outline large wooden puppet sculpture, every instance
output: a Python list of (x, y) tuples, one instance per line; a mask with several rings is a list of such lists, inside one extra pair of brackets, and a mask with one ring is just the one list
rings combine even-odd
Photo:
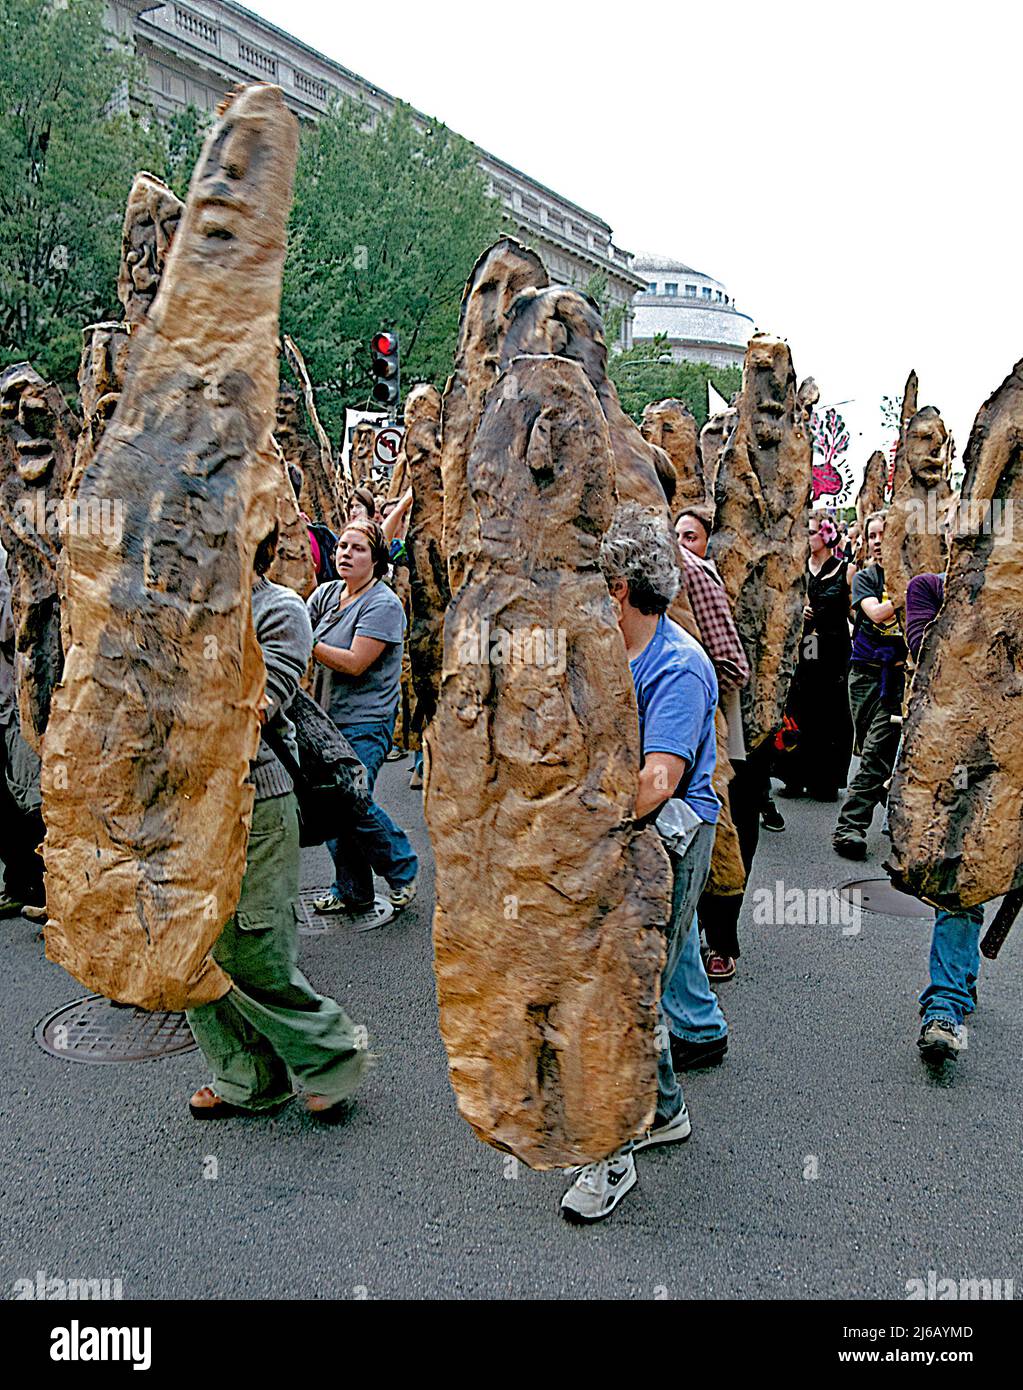
[(675, 487), (669, 499), (676, 514), (685, 505), (706, 504), (707, 494), (700, 451), (699, 434), (695, 418), (685, 403), (677, 399), (669, 398), (648, 404), (644, 409), (640, 430), (644, 439), (650, 444), (664, 450), (670, 459), (675, 475)]
[[(456, 368), (443, 397), (443, 539), (450, 587), (436, 713), (429, 727), (426, 813), (438, 865), (434, 941), (441, 1028), (459, 1108), (480, 1137), (538, 1168), (563, 1167), (603, 1156), (643, 1129), (653, 1112), (657, 1056), (657, 994), (670, 901), (670, 866), (655, 831), (636, 828), (632, 818), (639, 765), (638, 718), (624, 646), (597, 561), (599, 545), (616, 505), (611, 438), (601, 403), (581, 364), (559, 353), (504, 353), (508, 314), (519, 291), (546, 279), (537, 258), (507, 239), (481, 258), (466, 289)], [(428, 517), (436, 504), (417, 495)]]
[(736, 625), (750, 663), (751, 677), (742, 694), (743, 725), (748, 752), (756, 748), (781, 725), (802, 629), (808, 543), (805, 523), (812, 487), (812, 444), (788, 346), (777, 338), (757, 333), (748, 344), (736, 422), (721, 455), (716, 480), (716, 518), (711, 550), (729, 596)]
[(952, 440), (938, 412), (933, 406), (926, 406), (913, 413), (906, 423), (895, 459), (895, 488), (888, 511), (882, 543), (882, 564), (887, 594), (898, 611), (904, 609), (909, 580), (916, 574), (942, 572), (945, 567), (947, 556), (946, 529), (952, 494), (947, 477)]
[[(46, 384), (27, 362), (12, 365), (0, 372), (0, 538), (8, 555), (15, 634), (15, 681), (22, 737), (38, 754), (49, 717), (53, 690), (60, 678), (63, 666), (59, 588), (62, 512), (79, 426), (58, 387)], [(109, 507), (93, 518), (97, 530), (115, 528), (117, 515)]]
[(277, 87), (256, 84), (226, 99), (201, 154), (157, 297), (139, 334), (120, 402), (79, 485), (82, 502), (120, 501), (123, 531), (114, 547), (92, 534), (68, 535), (68, 598), (72, 638), (62, 684), (54, 697), (43, 757), (48, 956), (109, 998), (153, 1008), (180, 1009), (217, 999), (230, 985), (208, 954), (238, 900), (253, 793), (246, 775), (258, 744), (264, 667), (253, 629), (250, 597), (255, 549), (277, 520), (276, 480), (265, 464), (277, 395), (277, 323), (287, 220), (297, 148), (297, 125)]
[(947, 909), (973, 906), (1007, 894), (1001, 913), (1005, 931), (1020, 906), (1023, 877), (1023, 560), (1011, 518), (1023, 508), (1023, 365), (1021, 361), (978, 413), (966, 452), (960, 524), (953, 536), (945, 580), (943, 607), (926, 633), (913, 680), (901, 749), (893, 780), (889, 806), (893, 880), (908, 891)]

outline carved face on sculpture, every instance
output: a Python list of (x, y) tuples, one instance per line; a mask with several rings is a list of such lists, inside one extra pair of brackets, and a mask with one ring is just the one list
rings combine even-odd
[(479, 355), (486, 357), (495, 353), (504, 334), (508, 313), (517, 296), (526, 288), (548, 285), (547, 276), (540, 257), (513, 238), (503, 238), (481, 255), (472, 271), (462, 301), (459, 332), (459, 361)]
[(108, 419), (116, 408), (123, 389), (130, 343), (127, 326), (114, 322), (101, 322), (87, 327), (83, 332), (83, 350), (79, 368), (78, 379), (83, 414), (88, 421)]
[(509, 326), (503, 349), (504, 364), (519, 355), (560, 355), (579, 362), (594, 388), (599, 391), (606, 383), (607, 350), (599, 308), (594, 300), (581, 292), (560, 285), (538, 289), (528, 288), (519, 295), (509, 310)]
[(0, 428), (13, 444), (17, 474), (24, 483), (39, 484), (46, 482), (52, 471), (55, 459), (54, 441), (57, 425), (45, 395), (46, 385), (28, 363), (20, 363), (5, 369), (0, 375)]
[(441, 400), (440, 393), (431, 385), (421, 385), (414, 388), (407, 398), (404, 414), (405, 432), (404, 450), (407, 461), (412, 465), (419, 463), (425, 458), (435, 456), (439, 447)]
[(205, 145), (190, 192), (188, 208), (178, 236), (187, 237), (184, 253), (201, 255), (206, 263), (244, 270), (249, 261), (261, 267), (269, 249), (283, 245), (284, 221), (282, 210), (290, 204), (293, 141), (297, 141), (297, 125), (283, 103), (279, 89), (264, 83), (239, 88), (218, 106), (219, 119)]
[(301, 425), (299, 392), (293, 387), (285, 383), (280, 384), (275, 414), (275, 435), (278, 439), (289, 438), (299, 433)]
[(926, 486), (933, 487), (943, 478), (947, 459), (949, 435), (936, 408), (929, 406), (918, 411), (909, 422), (905, 443), (905, 455), (908, 466), (914, 478)]
[(643, 438), (649, 443), (663, 448), (673, 461), (681, 454), (694, 448), (697, 434), (695, 418), (685, 403), (677, 399), (668, 399), (649, 403), (644, 409), (642, 421), (640, 427)]
[(752, 442), (762, 450), (769, 450), (777, 447), (782, 441), (784, 430), (784, 417), (794, 409), (795, 381), (787, 346), (779, 340), (763, 335), (755, 335), (750, 344), (748, 381), (744, 381), (744, 395), (749, 392), (752, 408), (751, 412)]
[(143, 172), (136, 175), (128, 201), (122, 236), (122, 257), (118, 285), (118, 294), (124, 309), (126, 321), (135, 325), (145, 319), (158, 290), (170, 245), (185, 207), (166, 184), (151, 174)]
[(365, 422), (361, 422), (354, 427), (351, 447), (352, 453), (355, 458), (368, 460), (372, 459), (375, 442), (376, 432), (372, 424)]

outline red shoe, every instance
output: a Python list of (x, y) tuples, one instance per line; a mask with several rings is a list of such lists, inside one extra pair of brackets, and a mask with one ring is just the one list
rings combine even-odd
[(736, 961), (730, 957), (725, 957), (715, 952), (711, 952), (707, 957), (706, 970), (708, 977), (711, 981), (724, 981), (733, 978), (736, 973)]

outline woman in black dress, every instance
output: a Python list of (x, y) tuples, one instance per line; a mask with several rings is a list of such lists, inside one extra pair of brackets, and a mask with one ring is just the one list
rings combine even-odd
[(811, 514), (809, 521), (810, 551), (804, 625), (798, 662), (786, 710), (798, 727), (796, 747), (782, 757), (779, 773), (786, 785), (781, 794), (790, 797), (806, 794), (817, 800), (834, 801), (846, 783), (852, 748), (853, 733), (847, 691), (851, 639), (849, 622), (851, 585), (856, 566), (834, 555), (838, 529), (829, 518)]

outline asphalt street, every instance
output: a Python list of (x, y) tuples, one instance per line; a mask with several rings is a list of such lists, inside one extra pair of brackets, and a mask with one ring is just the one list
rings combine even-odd
[[(4, 1214), (0, 1295), (22, 1278), (121, 1278), (124, 1298), (794, 1298), (906, 1298), (907, 1281), (965, 1277), (1013, 1280), (1022, 1292), (1023, 1122), (1019, 1100), (1023, 924), (982, 974), (979, 1003), (961, 1060), (933, 1072), (918, 1057), (916, 996), (925, 982), (930, 922), (863, 912), (856, 931), (840, 920), (816, 925), (753, 923), (751, 890), (741, 928), (743, 952), (737, 977), (719, 988), (732, 1040), (724, 1065), (684, 1079), (694, 1127), (691, 1142), (638, 1155), (639, 1184), (607, 1222), (581, 1229), (559, 1219), (562, 1175), (533, 1173), (479, 1142), (456, 1111), (438, 1031), (431, 958), (432, 862), (418, 794), (407, 790), (408, 763), (385, 765), (378, 797), (409, 831), (423, 864), (418, 903), (384, 930), (357, 935), (334, 922), (301, 940), (302, 967), (319, 990), (335, 995), (368, 1030), (375, 1064), (348, 1124), (321, 1128), (296, 1104), (274, 1119), (197, 1124), (188, 1114), (187, 1097), (208, 1078), (197, 1051), (144, 1063), (91, 1067), (48, 1056), (32, 1038), (38, 1020), (86, 991), (44, 957), (38, 928), (21, 918), (0, 923), (5, 1010), (0, 1178)], [(870, 858), (862, 867), (834, 857), (829, 842), (837, 806), (780, 801), (788, 829), (763, 836), (751, 889), (829, 889), (852, 878), (883, 878), (879, 818), (869, 838)], [(323, 849), (305, 852), (305, 885), (329, 883), (329, 857)]]

